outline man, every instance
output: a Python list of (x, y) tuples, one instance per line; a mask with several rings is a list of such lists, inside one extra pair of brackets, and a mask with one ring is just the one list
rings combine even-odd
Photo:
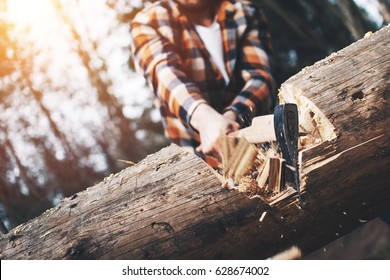
[(270, 63), (270, 40), (265, 19), (260, 8), (248, 1), (220, 0), (161, 0), (141, 11), (131, 23), (132, 47), (133, 56), (137, 66), (142, 70), (156, 96), (156, 103), (161, 113), (165, 132), (172, 142), (195, 152), (216, 168), (221, 157), (220, 138), (221, 133), (227, 133), (238, 130), (242, 126), (247, 125), (254, 116), (269, 113), (273, 98), (274, 83)]

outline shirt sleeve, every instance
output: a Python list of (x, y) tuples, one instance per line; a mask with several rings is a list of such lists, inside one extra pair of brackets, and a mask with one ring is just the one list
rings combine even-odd
[(270, 36), (267, 30), (267, 25), (265, 17), (260, 9), (255, 9), (254, 13), (248, 20), (248, 26), (243, 38), (241, 47), (237, 50), (239, 54), (239, 71), (244, 82), (243, 88), (230, 105), (225, 110), (232, 110), (236, 112), (240, 119), (244, 118), (244, 122), (249, 119), (250, 120), (255, 116), (270, 113), (274, 97), (275, 83), (272, 75), (271, 66), (271, 55)]
[[(153, 89), (156, 96), (159, 98), (160, 102), (170, 109), (171, 113), (183, 122), (183, 124), (190, 126), (190, 120), (193, 113), (197, 106), (202, 103), (206, 103), (202, 96), (198, 87), (188, 77), (183, 69), (183, 64), (176, 47), (170, 38), (172, 30), (168, 23), (164, 25), (164, 19), (154, 18), (147, 14), (142, 12), (131, 22), (131, 31), (132, 43), (131, 47), (134, 61), (138, 69), (142, 71), (145, 77)], [(165, 32), (167, 36), (163, 35)]]

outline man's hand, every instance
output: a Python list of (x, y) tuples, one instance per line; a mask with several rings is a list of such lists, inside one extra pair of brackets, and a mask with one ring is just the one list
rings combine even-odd
[(239, 129), (239, 124), (235, 120), (236, 117), (234, 111), (228, 111), (223, 115), (220, 114), (207, 104), (201, 104), (194, 111), (190, 122), (193, 127), (199, 131), (201, 140), (201, 145), (197, 149), (197, 151), (209, 155), (213, 156), (220, 160), (221, 157), (221, 153), (220, 136), (235, 131)]

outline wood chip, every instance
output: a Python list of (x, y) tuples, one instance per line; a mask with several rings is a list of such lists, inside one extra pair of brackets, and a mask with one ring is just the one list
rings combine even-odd
[(280, 193), (284, 188), (285, 180), (284, 178), (286, 162), (285, 160), (279, 157), (273, 156), (271, 156), (270, 159), (269, 181), (269, 189), (274, 193)]
[(264, 212), (263, 212), (259, 220), (259, 222), (262, 222), (264, 219), (267, 213), (266, 211)]

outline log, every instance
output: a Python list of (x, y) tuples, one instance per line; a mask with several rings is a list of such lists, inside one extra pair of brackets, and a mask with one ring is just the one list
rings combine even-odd
[(109, 177), (95, 186), (64, 200), (57, 206), (31, 221), (15, 228), (0, 238), (0, 259), (265, 259), (294, 246), (305, 255), (327, 244), (390, 209), (390, 141), (389, 137), (390, 59), (390, 27), (386, 27), (317, 63), (303, 70), (282, 85), (280, 96), (282, 102), (296, 102), (299, 107), (302, 134), (306, 134), (300, 151), (301, 199), (291, 193), (286, 194), (271, 205), (256, 197), (250, 199), (243, 193), (221, 186), (220, 176), (200, 159), (173, 145), (116, 174)]

